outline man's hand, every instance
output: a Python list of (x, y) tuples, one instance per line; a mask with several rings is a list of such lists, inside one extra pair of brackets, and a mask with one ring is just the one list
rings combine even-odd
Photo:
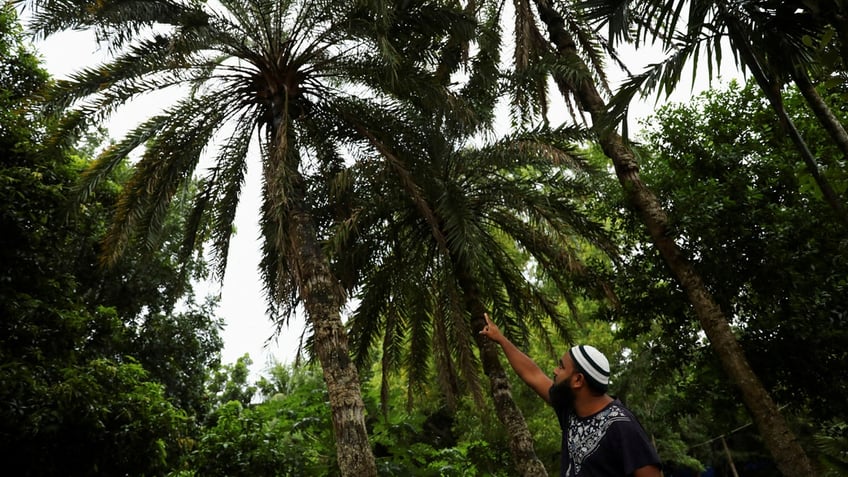
[(491, 320), (487, 313), (484, 313), (486, 324), (480, 332), (480, 334), (495, 342), (501, 346), (511, 366), (521, 379), (526, 383), (543, 399), (549, 403), (549, 390), (553, 382), (535, 363), (502, 334), (498, 327)]
[(502, 333), (497, 326), (491, 320), (488, 314), (484, 313), (486, 324), (480, 332), (480, 334), (485, 336), (491, 340), (497, 343), (501, 344), (503, 337)]

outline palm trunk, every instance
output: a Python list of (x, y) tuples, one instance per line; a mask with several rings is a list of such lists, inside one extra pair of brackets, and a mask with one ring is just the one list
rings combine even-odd
[(473, 313), (472, 329), (480, 352), (484, 372), (490, 380), (490, 392), (498, 417), (508, 432), (510, 452), (519, 475), (527, 477), (539, 477), (548, 476), (547, 471), (535, 452), (533, 439), (522, 413), (512, 397), (511, 390), (507, 376), (499, 358), (499, 352), (491, 341), (479, 334), (485, 323), (483, 306), (478, 301), (477, 312)]
[(304, 204), (306, 195), (303, 178), (294, 166), (286, 172), (291, 175), (289, 195), (291, 238), (297, 254), (295, 270), (298, 289), (302, 299), (307, 317), (313, 328), (313, 350), (319, 359), (328, 390), (339, 469), (342, 475), (348, 477), (377, 477), (375, 458), (369, 443), (365, 421), (365, 408), (361, 393), (358, 372), (349, 354), (347, 335), (341, 320), (341, 309), (344, 303), (344, 292), (331, 270), (328, 260), (321, 248), (313, 217)]
[[(792, 76), (793, 80), (801, 93), (823, 127), (831, 137), (845, 157), (848, 157), (848, 133), (818, 92), (805, 71), (792, 70)], [(827, 165), (832, 165), (832, 161)]]
[(484, 314), (486, 310), (481, 300), (478, 288), (467, 267), (463, 265), (464, 259), (453, 257), (458, 281), (465, 297), (466, 306), (472, 317), (471, 328), (480, 352), (484, 372), (489, 379), (491, 396), (498, 416), (508, 433), (510, 452), (519, 475), (527, 477), (542, 477), (548, 475), (544, 466), (535, 453), (533, 439), (522, 413), (512, 397), (511, 390), (507, 376), (499, 358), (500, 353), (493, 342), (479, 334), (485, 324)]
[[(752, 369), (726, 317), (708, 290), (700, 276), (678, 247), (670, 233), (667, 216), (655, 195), (641, 180), (635, 155), (616, 132), (609, 130), (599, 132), (599, 140), (604, 152), (612, 161), (627, 198), (639, 213), (655, 245), (671, 271), (685, 292), (706, 334), (726, 373), (742, 394), (744, 401), (766, 444), (782, 473), (788, 476), (813, 476), (812, 465), (771, 397)], [(548, 27), (551, 40), (557, 49), (558, 54), (571, 60), (571, 64), (583, 65), (583, 74), (559, 79), (572, 86), (577, 103), (592, 115), (593, 122), (600, 122), (606, 111), (606, 104), (589, 78), (588, 69), (579, 57), (573, 39), (565, 29), (562, 16), (552, 8), (548, 0), (535, 0), (541, 19)], [(584, 78), (575, 84), (570, 78)]]
[(358, 373), (349, 355), (347, 335), (340, 317), (340, 312), (343, 301), (338, 291), (340, 287), (331, 272), (326, 258), (322, 252), (309, 213), (294, 214), (298, 237), (301, 241), (300, 253), (301, 293), (306, 311), (313, 328), (314, 350), (321, 364), (329, 396), (337, 453), (338, 462), (342, 475), (352, 477), (377, 476), (375, 460), (369, 443), (365, 422), (365, 406), (361, 396)]

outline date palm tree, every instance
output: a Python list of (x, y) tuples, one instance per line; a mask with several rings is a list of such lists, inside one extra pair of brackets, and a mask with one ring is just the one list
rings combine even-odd
[[(601, 228), (586, 218), (580, 207), (580, 200), (588, 196), (585, 165), (563, 138), (586, 139), (579, 131), (539, 133), (507, 138), (486, 147), (470, 148), (446, 128), (411, 128), (398, 125), (393, 134), (393, 153), (415, 183), (414, 191), (398, 181), (401, 176), (388, 170), (384, 161), (360, 164), (354, 176), (362, 181), (342, 180), (350, 197), (351, 218), (337, 234), (336, 255), (347, 257), (338, 266), (360, 274), (350, 281), (361, 302), (349, 321), (355, 354), (363, 364), (374, 346), (382, 348), (383, 400), (387, 395), (387, 374), (401, 367), (410, 378), (410, 394), (431, 376), (426, 364), (433, 362), (448, 406), (463, 389), (480, 399), (479, 360), (489, 381), (489, 391), (497, 415), (507, 432), (511, 454), (518, 474), (528, 476), (547, 475), (544, 466), (536, 456), (525, 419), (513, 399), (507, 375), (499, 359), (499, 349), (478, 333), (485, 322), (483, 315), (489, 309), (515, 338), (524, 342), (532, 330), (543, 333), (549, 320), (567, 341), (569, 328), (556, 300), (562, 297), (572, 305), (577, 282), (592, 279), (580, 258), (581, 250), (596, 243), (613, 252)], [(525, 274), (528, 260), (556, 285), (559, 295), (545, 289)], [(417, 132), (404, 137), (404, 129)]]
[[(420, 29), (456, 27), (451, 8), (427, 10), (439, 22), (408, 23), (410, 12), (376, 2), (339, 2), (320, 0), (223, 0), (216, 2), (189, 0), (138, 1), (110, 0), (93, 2), (28, 1), (33, 9), (30, 28), (44, 36), (65, 29), (93, 29), (111, 54), (106, 63), (86, 68), (57, 83), (47, 102), (63, 115), (49, 143), (60, 148), (132, 101), (161, 101), (161, 109), (100, 154), (80, 184), (80, 201), (127, 156), (140, 149), (134, 175), (125, 186), (104, 246), (103, 261), (112, 264), (128, 246), (153, 244), (172, 198), (188, 182), (204, 158), (211, 157), (211, 164), (203, 178), (185, 232), (186, 254), (205, 240), (211, 241), (219, 277), (224, 274), (234, 217), (248, 166), (261, 167), (263, 183), (261, 213), (262, 256), (260, 267), (271, 316), (281, 327), (298, 305), (303, 305), (312, 334), (312, 350), (322, 366), (330, 400), (339, 467), (343, 476), (376, 476), (375, 461), (368, 440), (357, 370), (349, 356), (348, 339), (339, 314), (348, 297), (322, 246), (331, 225), (321, 213), (329, 208), (322, 184), (350, 158), (374, 146), (369, 131), (375, 126), (359, 120), (365, 110), (378, 117), (380, 89), (415, 89), (416, 71), (397, 72), (400, 52), (380, 34), (392, 29), (391, 20), (401, 20), (412, 25), (403, 31), (412, 37), (427, 37)], [(253, 141), (259, 145), (258, 158), (250, 148)], [(155, 93), (174, 92), (164, 100)]]

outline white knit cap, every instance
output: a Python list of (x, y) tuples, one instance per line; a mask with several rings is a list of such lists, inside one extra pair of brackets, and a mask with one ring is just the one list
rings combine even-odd
[(597, 348), (587, 345), (579, 345), (573, 347), (569, 350), (572, 360), (593, 380), (599, 384), (606, 386), (609, 382), (610, 369), (608, 359)]

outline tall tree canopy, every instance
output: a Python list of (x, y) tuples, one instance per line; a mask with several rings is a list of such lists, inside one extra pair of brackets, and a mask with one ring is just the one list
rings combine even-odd
[[(741, 341), (759, 374), (781, 400), (803, 406), (821, 419), (845, 415), (846, 382), (827, 378), (845, 367), (846, 354), (839, 343), (845, 340), (846, 245), (839, 220), (816, 196), (817, 190), (810, 181), (799, 180), (793, 172), (801, 166), (756, 89), (732, 84), (727, 90), (706, 93), (689, 105), (663, 109), (649, 135), (649, 160), (646, 174), (657, 188), (667, 192), (675, 225), (686, 230), (686, 248), (691, 256), (698, 257), (699, 269), (716, 283), (715, 292), (725, 308), (732, 310), (740, 329)], [(797, 92), (788, 96), (787, 105), (801, 127), (815, 129), (815, 118), (805, 113), (804, 101)], [(821, 154), (831, 154), (836, 147), (820, 134), (810, 145)], [(687, 328), (681, 316), (661, 315), (671, 319), (669, 326)], [(828, 382), (828, 392), (821, 393), (822, 382)], [(804, 359), (798, 359), (797, 350), (803, 350)]]

